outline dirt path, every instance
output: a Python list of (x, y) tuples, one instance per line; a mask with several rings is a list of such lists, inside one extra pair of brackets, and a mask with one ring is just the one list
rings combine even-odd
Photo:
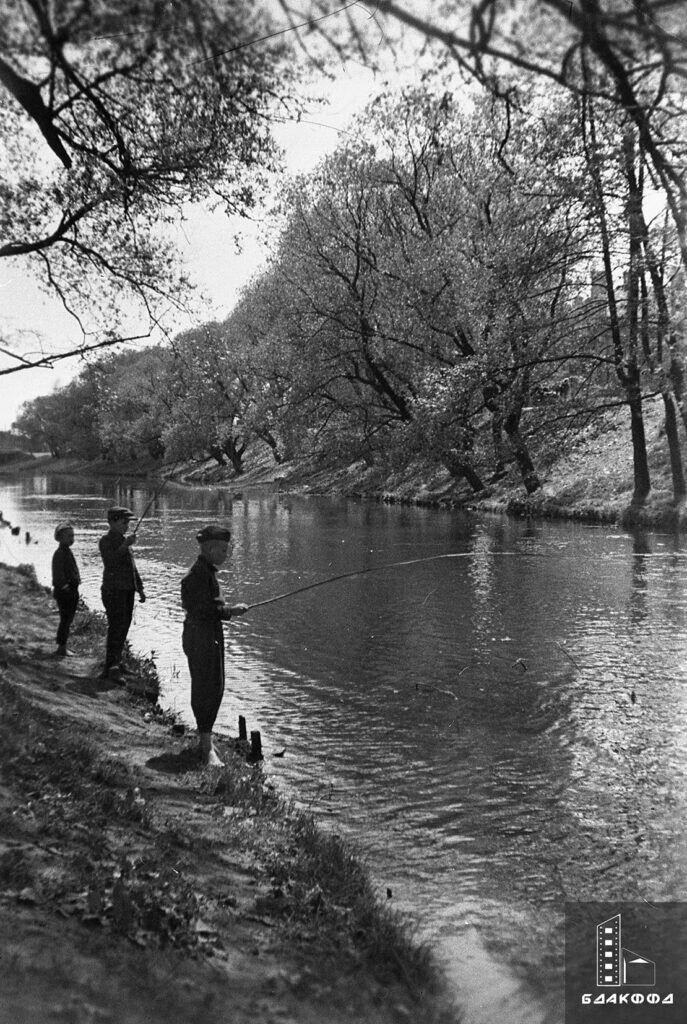
[[(358, 861), (339, 839), (321, 834), (311, 820), (287, 808), (259, 769), (225, 743), (226, 769), (199, 770), (192, 740), (152, 704), (97, 678), (102, 642), (100, 622), (82, 611), (70, 644), (77, 656), (59, 661), (50, 656), (56, 616), (49, 593), (20, 571), (0, 566), (0, 766), (0, 881), (2, 885), (0, 924), (0, 1019), (15, 1024), (100, 1024), (186, 1024), (198, 1021), (228, 1024), (329, 1024), (456, 1021), (428, 952), (416, 946), (386, 906), (378, 902)], [(151, 681), (148, 667), (138, 665), (140, 679)]]

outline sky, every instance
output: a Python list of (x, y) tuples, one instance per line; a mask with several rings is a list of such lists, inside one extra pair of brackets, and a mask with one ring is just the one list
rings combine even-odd
[[(178, 235), (179, 249), (186, 269), (202, 295), (200, 307), (202, 319), (222, 319), (230, 312), (241, 289), (266, 261), (267, 249), (263, 241), (264, 212), (258, 211), (254, 222), (228, 217), (222, 212), (196, 206), (188, 208), (186, 221)], [(341, 68), (333, 82), (322, 78), (317, 86), (324, 103), (316, 105), (297, 122), (274, 125), (274, 136), (285, 154), (286, 174), (309, 171), (335, 147), (342, 131), (378, 87), (375, 77), (369, 69), (350, 63)], [(25, 273), (20, 262), (5, 259), (0, 262), (0, 333), (4, 327), (13, 333), (21, 330), (25, 342), (21, 352), (26, 353), (32, 348), (40, 352), (42, 339), (54, 350), (75, 347), (80, 343), (80, 332), (58, 301), (45, 295), (36, 282)], [(62, 386), (78, 373), (83, 364), (79, 357), (56, 362), (53, 368), (38, 368), (0, 376), (0, 429), (9, 429), (23, 402)], [(238, 231), (242, 235), (241, 251), (237, 252), (235, 239)], [(192, 326), (190, 321), (177, 328)]]

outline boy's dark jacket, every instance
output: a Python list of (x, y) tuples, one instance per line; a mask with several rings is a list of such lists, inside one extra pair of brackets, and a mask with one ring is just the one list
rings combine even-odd
[(68, 546), (60, 544), (54, 553), (52, 561), (52, 584), (55, 591), (62, 591), (66, 585), (72, 590), (77, 590), (81, 581), (80, 576), (74, 555)]
[(135, 564), (133, 556), (129, 547), (123, 544), (123, 535), (111, 530), (100, 539), (99, 548), (104, 565), (102, 588), (106, 591), (131, 591), (135, 590), (141, 594), (143, 587), (142, 581)]

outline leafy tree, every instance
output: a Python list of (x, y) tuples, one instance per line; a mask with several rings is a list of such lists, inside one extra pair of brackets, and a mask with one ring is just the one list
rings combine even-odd
[[(126, 325), (125, 304), (135, 300), (149, 331), (167, 306), (181, 302), (187, 287), (164, 229), (181, 217), (185, 203), (211, 199), (231, 213), (245, 213), (255, 202), (255, 189), (273, 162), (274, 151), (269, 132), (269, 104), (275, 95), (286, 101), (292, 72), (283, 61), (285, 43), (252, 45), (268, 28), (261, 14), (237, 0), (221, 4), (208, 0), (168, 3), (161, 0), (60, 0), (0, 0), (0, 95), (3, 115), (0, 126), (3, 178), (0, 212), (0, 257), (22, 261), (83, 325), (82, 350), (115, 343)], [(13, 356), (3, 373), (54, 360), (60, 353), (35, 360)], [(102, 333), (94, 338), (86, 313)]]
[(92, 387), (77, 380), (47, 395), (39, 397), (23, 405), (13, 427), (29, 437), (35, 450), (47, 450), (55, 457), (71, 456), (89, 459), (96, 457), (100, 452), (99, 440), (97, 432), (97, 408)]
[(172, 345), (172, 356), (164, 385), (167, 392), (168, 413), (162, 438), (168, 457), (173, 461), (210, 455), (221, 465), (226, 465), (228, 460), (237, 474), (242, 472), (247, 440), (242, 421), (243, 409), (247, 399), (245, 390), (224, 345), (224, 326), (213, 322), (177, 336)]
[(292, 389), (289, 400), (310, 416), (309, 428), (322, 440), (326, 432), (330, 448), (334, 443), (340, 452), (348, 445), (350, 458), (372, 457), (372, 438), (391, 424), (410, 421), (409, 392), (413, 385), (400, 356), (385, 333), (376, 259), (377, 210), (375, 188), (366, 170), (367, 154), (341, 148), (316, 171), (285, 186), (281, 208), (287, 212), (272, 272), (278, 285), (281, 304), (280, 335), (290, 346), (300, 380)]
[(579, 106), (586, 162), (589, 173), (589, 204), (595, 223), (603, 265), (605, 303), (615, 372), (630, 411), (634, 466), (634, 504), (643, 503), (651, 488), (643, 414), (643, 368), (648, 370), (663, 398), (675, 500), (685, 496), (685, 484), (677, 420), (683, 392), (682, 362), (674, 326), (671, 322), (667, 296), (668, 247), (664, 244), (661, 261), (656, 252), (656, 240), (648, 226), (645, 212), (644, 169), (638, 154), (634, 126), (626, 117), (620, 125), (613, 125), (613, 112), (602, 108), (600, 117), (596, 103), (586, 95)]
[(292, 315), (294, 310), (284, 289), (284, 283), (274, 268), (268, 268), (245, 288), (239, 302), (225, 322), (225, 342), (248, 398), (242, 419), (247, 433), (268, 445), (276, 462), (280, 463), (303, 453), (303, 445), (312, 411), (313, 392), (309, 367), (298, 359), (296, 342), (298, 329)]
[[(386, 218), (397, 238), (396, 258), (383, 272), (394, 286), (386, 292), (397, 342), (423, 352), (423, 363), (435, 385), (443, 371), (448, 385), (440, 390), (444, 398), (455, 391), (457, 436), (472, 449), (474, 427), (469, 429), (464, 410), (471, 409), (470, 418), (490, 413), (498, 476), (506, 459), (505, 434), (528, 491), (540, 486), (520, 423), (531, 391), (542, 386), (571, 355), (572, 307), (578, 293), (580, 272), (588, 258), (581, 205), (571, 184), (576, 144), (558, 110), (536, 97), (530, 110), (507, 128), (517, 138), (508, 162), (503, 156), (503, 115), (489, 100), (476, 100), (471, 113), (459, 111), (447, 93), (437, 96), (424, 89), (413, 89), (385, 104), (383, 100), (375, 103), (367, 128), (384, 142), (378, 149), (379, 177), (388, 182)], [(460, 470), (459, 445), (449, 445), (447, 465)], [(482, 400), (465, 391), (469, 381)]]
[[(373, 20), (367, 19), (362, 27), (341, 20), (342, 30), (332, 38), (332, 21), (318, 22), (321, 33), (339, 56), (351, 51), (372, 65), (378, 61), (380, 29), (388, 42), (395, 23), (438, 45), (446, 57), (510, 105), (518, 102), (518, 81), (528, 93), (533, 78), (610, 104), (618, 115), (624, 114), (635, 127), (647, 173), (663, 192), (678, 235), (683, 264), (687, 264), (687, 183), (683, 171), (687, 143), (685, 89), (687, 73), (687, 36), (684, 31), (684, 3), (680, 0), (642, 0), (633, 4), (622, 0), (527, 0), (515, 6), (508, 0), (453, 0), (428, 14), (418, 14), (399, 0), (376, 0)], [(332, 0), (313, 0), (312, 14), (333, 14), (337, 6)], [(280, 0), (281, 5), (293, 19), (294, 7), (290, 0)]]
[(122, 460), (129, 461), (162, 459), (166, 453), (162, 437), (171, 410), (165, 394), (165, 381), (170, 360), (168, 351), (161, 346), (152, 346), (139, 351), (122, 352), (100, 359), (81, 374), (82, 379), (93, 381), (96, 393), (99, 444), (104, 457), (112, 461)]

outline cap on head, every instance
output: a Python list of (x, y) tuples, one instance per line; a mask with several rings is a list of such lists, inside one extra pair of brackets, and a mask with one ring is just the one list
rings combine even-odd
[(54, 532), (54, 536), (55, 540), (59, 541), (63, 533), (69, 530), (73, 530), (73, 524), (68, 521), (63, 521), (56, 526)]
[(231, 531), (227, 528), (213, 525), (209, 525), (202, 528), (196, 535), (196, 540), (201, 544), (210, 541), (217, 541), (219, 540), (227, 542), (231, 539)]
[(134, 518), (134, 513), (129, 509), (125, 507), (116, 506), (107, 510), (107, 518), (108, 522), (123, 519), (130, 519)]

